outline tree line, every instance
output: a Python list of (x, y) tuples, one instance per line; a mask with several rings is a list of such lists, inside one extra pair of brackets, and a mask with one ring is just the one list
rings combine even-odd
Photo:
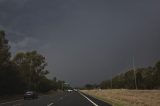
[(86, 84), (84, 88), (87, 89), (93, 89), (97, 88), (106, 89), (136, 89), (136, 85), (137, 85), (137, 89), (160, 89), (160, 61), (159, 61), (155, 63), (155, 65), (151, 67), (152, 66), (145, 68), (140, 68), (134, 69), (136, 70), (131, 69), (124, 73), (120, 73), (120, 74), (115, 76), (112, 78), (111, 79), (102, 81), (101, 83), (97, 85), (98, 84)]
[(47, 92), (51, 90), (63, 89), (66, 87), (64, 81), (58, 80), (57, 80), (55, 76), (53, 79), (49, 79), (45, 76), (50, 72), (46, 69), (47, 64), (46, 60), (44, 56), (40, 54), (36, 51), (19, 52), (12, 58), (11, 59), (10, 45), (8, 44), (8, 40), (6, 39), (6, 35), (4, 31), (2, 29), (0, 32), (0, 96), (7, 95), (15, 94), (19, 94), (23, 93), (27, 90), (34, 90), (40, 92)]

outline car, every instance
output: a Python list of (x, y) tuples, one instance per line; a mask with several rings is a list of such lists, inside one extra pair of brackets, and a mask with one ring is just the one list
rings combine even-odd
[(24, 100), (27, 99), (34, 99), (38, 98), (38, 94), (36, 92), (32, 91), (29, 91), (25, 92), (24, 96)]
[(67, 92), (72, 92), (73, 90), (72, 89), (68, 89)]
[(74, 89), (75, 92), (78, 92), (78, 89)]

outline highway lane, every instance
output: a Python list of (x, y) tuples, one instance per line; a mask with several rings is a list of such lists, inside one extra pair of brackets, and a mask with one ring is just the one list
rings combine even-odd
[(47, 95), (41, 96), (37, 99), (25, 100), (21, 99), (16, 101), (7, 102), (5, 103), (1, 103), (0, 106), (112, 106), (102, 101), (96, 99), (87, 95), (81, 94), (83, 93), (75, 92), (70, 92), (72, 93), (64, 92), (59, 92), (53, 95)]

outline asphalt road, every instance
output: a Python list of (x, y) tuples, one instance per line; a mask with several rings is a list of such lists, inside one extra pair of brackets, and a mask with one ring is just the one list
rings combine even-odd
[(70, 92), (72, 93), (66, 92), (59, 92), (53, 95), (47, 95), (41, 96), (37, 99), (24, 100), (22, 99), (14, 101), (6, 102), (4, 103), (0, 103), (0, 106), (112, 106), (102, 101), (96, 99), (87, 95), (81, 94), (83, 93), (75, 92)]

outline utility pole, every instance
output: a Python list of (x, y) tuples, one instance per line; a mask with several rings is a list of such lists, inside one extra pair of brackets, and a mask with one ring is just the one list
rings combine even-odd
[(134, 56), (133, 59), (133, 67), (134, 75), (135, 87), (137, 90), (137, 82), (136, 71), (134, 61)]

